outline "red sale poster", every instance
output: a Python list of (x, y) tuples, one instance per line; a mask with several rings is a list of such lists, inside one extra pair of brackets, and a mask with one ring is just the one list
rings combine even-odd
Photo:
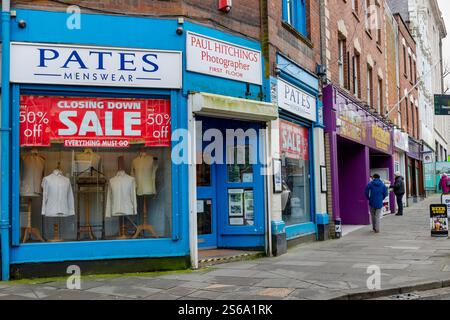
[(297, 159), (308, 160), (308, 129), (304, 127), (300, 126), (284, 120), (280, 120), (280, 141), (281, 151), (286, 154), (287, 158)]
[(20, 105), (20, 140), (21, 146), (48, 146), (52, 143), (62, 143), (69, 147), (126, 147), (133, 141), (142, 141), (148, 146), (170, 146), (170, 101), (165, 99), (123, 99), (71, 97), (21, 96)]

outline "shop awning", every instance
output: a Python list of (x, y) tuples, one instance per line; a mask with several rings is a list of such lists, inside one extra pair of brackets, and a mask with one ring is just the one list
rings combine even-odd
[(189, 95), (189, 101), (191, 109), (195, 114), (208, 116), (242, 120), (265, 121), (263, 122), (274, 120), (278, 118), (278, 109), (275, 104), (245, 99), (231, 97), (207, 93), (193, 93)]

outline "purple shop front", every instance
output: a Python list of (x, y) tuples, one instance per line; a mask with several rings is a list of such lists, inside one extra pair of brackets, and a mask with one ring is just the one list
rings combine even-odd
[[(378, 173), (387, 184), (394, 179), (393, 142), (393, 127), (379, 117), (370, 113), (355, 98), (332, 85), (328, 85), (324, 90), (324, 118), (326, 138), (328, 140), (330, 159), (332, 189), (331, 194), (334, 219), (341, 218), (342, 224), (353, 225), (363, 225), (370, 224), (369, 206), (364, 194), (364, 190), (372, 174)], [(391, 193), (386, 210), (395, 211), (395, 197)]]

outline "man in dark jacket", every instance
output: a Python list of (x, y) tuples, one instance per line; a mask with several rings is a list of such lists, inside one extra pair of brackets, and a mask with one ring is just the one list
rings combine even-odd
[(372, 176), (373, 180), (369, 182), (365, 189), (365, 195), (369, 202), (373, 230), (376, 234), (380, 232), (380, 222), (383, 205), (384, 200), (388, 195), (388, 190), (383, 181), (381, 181), (380, 177), (377, 173)]
[(394, 183), (391, 187), (396, 197), (397, 204), (398, 208), (397, 216), (402, 216), (403, 214), (403, 197), (405, 193), (405, 187), (404, 180), (399, 171), (395, 173), (395, 178)]

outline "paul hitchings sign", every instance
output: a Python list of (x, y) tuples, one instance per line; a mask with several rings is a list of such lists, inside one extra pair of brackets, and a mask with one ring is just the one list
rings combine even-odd
[(315, 97), (292, 85), (278, 78), (278, 88), (277, 92), (278, 104), (279, 107), (288, 111), (294, 114), (310, 120), (315, 122), (317, 118), (316, 109), (317, 111), (317, 103)]
[(186, 38), (186, 68), (189, 71), (245, 82), (262, 85), (262, 71), (261, 52), (248, 48), (190, 32), (188, 32)]
[(182, 53), (175, 51), (167, 51), (121, 48), (99, 47), (68, 45), (59, 45), (36, 43), (11, 43), (11, 82), (20, 83), (82, 85), (160, 88), (178, 89), (182, 87)]

